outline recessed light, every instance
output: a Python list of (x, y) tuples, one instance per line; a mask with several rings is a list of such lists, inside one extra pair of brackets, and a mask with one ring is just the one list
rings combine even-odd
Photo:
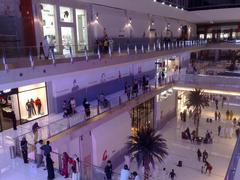
[(164, 5), (165, 3), (163, 0), (162, 4)]
[(170, 7), (173, 7), (171, 6), (173, 5), (169, 4)]
[(176, 9), (178, 9), (178, 6), (176, 6)]

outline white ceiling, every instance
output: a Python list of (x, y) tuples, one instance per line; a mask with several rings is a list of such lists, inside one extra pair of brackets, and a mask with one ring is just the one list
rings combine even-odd
[(240, 15), (240, 8), (217, 9), (212, 10), (190, 11), (182, 11), (179, 9), (174, 8), (176, 7), (170, 7), (166, 5), (163, 5), (160, 3), (153, 2), (153, 0), (79, 0), (81, 1), (91, 3), (99, 4), (112, 7), (118, 8), (135, 11), (153, 15), (157, 15), (165, 17), (173, 18), (188, 21), (194, 23), (209, 23), (213, 21), (214, 22), (228, 22), (239, 21)]

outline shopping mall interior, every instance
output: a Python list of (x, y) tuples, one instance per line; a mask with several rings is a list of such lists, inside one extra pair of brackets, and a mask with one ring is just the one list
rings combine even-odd
[(222, 180), (240, 180), (240, 163), (239, 159), (240, 147), (240, 90), (240, 24), (239, 20), (240, 2), (236, 0), (125, 0), (119, 1), (107, 0), (0, 0), (0, 82), (0, 180), (41, 180), (45, 179), (102, 180)]

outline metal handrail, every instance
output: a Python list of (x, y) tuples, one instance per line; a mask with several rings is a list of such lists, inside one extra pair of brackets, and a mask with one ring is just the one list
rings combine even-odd
[(227, 171), (225, 178), (225, 180), (234, 180), (235, 175), (237, 167), (240, 162), (239, 160), (240, 154), (240, 136), (238, 136), (237, 141), (234, 148), (232, 155)]

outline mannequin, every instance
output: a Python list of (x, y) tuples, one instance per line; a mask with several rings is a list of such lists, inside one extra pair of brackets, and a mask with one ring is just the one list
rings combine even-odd
[(32, 107), (31, 106), (32, 115), (36, 115), (36, 112), (34, 104), (34, 100), (31, 98), (30, 102)]
[(26, 103), (26, 109), (28, 113), (28, 118), (31, 118), (32, 114), (32, 106), (30, 102), (30, 101), (29, 99)]
[(35, 104), (37, 108), (38, 112), (38, 115), (42, 114), (41, 113), (41, 108), (42, 104), (40, 99), (37, 97), (36, 101), (35, 99)]

